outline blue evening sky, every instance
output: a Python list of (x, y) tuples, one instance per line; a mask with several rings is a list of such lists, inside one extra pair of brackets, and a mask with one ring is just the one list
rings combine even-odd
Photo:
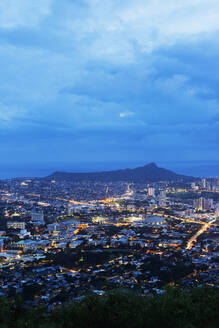
[(158, 163), (189, 162), (205, 161), (205, 163), (219, 161), (219, 0), (53, 0), (0, 0), (0, 137), (1, 165), (17, 166), (28, 165), (50, 166), (55, 169), (68, 168), (89, 169), (87, 163), (93, 163), (92, 169), (112, 168), (147, 163), (153, 161)]

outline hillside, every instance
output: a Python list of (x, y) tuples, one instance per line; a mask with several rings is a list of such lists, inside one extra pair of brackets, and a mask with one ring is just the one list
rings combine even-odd
[(115, 181), (140, 182), (146, 182), (169, 181), (179, 181), (181, 180), (186, 181), (190, 181), (194, 180), (194, 178), (182, 175), (177, 174), (169, 170), (163, 168), (159, 168), (155, 163), (151, 163), (144, 166), (133, 169), (123, 169), (119, 170), (102, 172), (80, 173), (55, 172), (46, 178), (48, 179), (71, 181), (83, 181), (87, 180), (92, 181), (100, 181), (104, 182)]
[(0, 313), (1, 327), (8, 328), (17, 328), (21, 327), (36, 328), (104, 328), (115, 328), (119, 327), (130, 328), (158, 328), (162, 327), (173, 328), (215, 328), (219, 327), (219, 293), (218, 289), (202, 288), (196, 288), (186, 291), (181, 291), (177, 289), (170, 289), (160, 296), (139, 296), (129, 293), (113, 293), (103, 296), (90, 296), (81, 301), (74, 302), (54, 308), (51, 312), (42, 306), (31, 308), (24, 307), (22, 300), (14, 301), (0, 299)]

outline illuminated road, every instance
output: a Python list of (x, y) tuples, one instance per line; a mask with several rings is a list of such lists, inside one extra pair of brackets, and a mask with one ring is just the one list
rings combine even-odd
[(194, 245), (193, 244), (197, 241), (197, 237), (201, 235), (203, 233), (209, 229), (212, 224), (213, 223), (217, 220), (215, 219), (214, 219), (209, 222), (205, 224), (196, 232), (194, 236), (193, 236), (188, 240), (186, 249), (189, 250), (191, 250)]
[(128, 184), (126, 193), (122, 195), (117, 197), (113, 197), (105, 199), (98, 201), (94, 201), (92, 202), (106, 203), (115, 202), (116, 200), (120, 200), (119, 199), (128, 197), (134, 194), (134, 191), (130, 189), (130, 184)]

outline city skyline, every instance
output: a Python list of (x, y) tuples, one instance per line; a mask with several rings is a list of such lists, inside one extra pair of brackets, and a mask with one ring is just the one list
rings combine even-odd
[(0, 4), (0, 248), (0, 287), (1, 321), (4, 327), (86, 327), (116, 327), (121, 325), (133, 327), (218, 327), (219, 272), (219, 78), (217, 73), (219, 53), (219, 4), (218, 0), (106, 0), (2, 0)]

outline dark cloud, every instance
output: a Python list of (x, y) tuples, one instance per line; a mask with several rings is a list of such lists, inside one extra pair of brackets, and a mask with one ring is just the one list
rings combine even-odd
[[(169, 22), (162, 28), (162, 12), (158, 13), (157, 21), (148, 23), (142, 15), (145, 4), (142, 0), (137, 1), (135, 10), (131, 10), (134, 5), (129, 1), (118, 4), (114, 1), (109, 1), (105, 8), (100, 2), (78, 1), (65, 0), (61, 2), (55, 1), (46, 1), (50, 9), (47, 14), (43, 11), (43, 20), (37, 15), (37, 23), (16, 24), (9, 28), (0, 26), (0, 59), (2, 66), (0, 81), (0, 143), (3, 157), (8, 160), (18, 156), (24, 160), (54, 160), (61, 157), (65, 161), (72, 161), (76, 158), (82, 161), (91, 160), (127, 161), (130, 157), (141, 161), (165, 159), (174, 160), (218, 159), (219, 127), (219, 89), (217, 69), (219, 51), (217, 29), (209, 24), (209, 30), (202, 32), (204, 27), (200, 24), (196, 33), (198, 17), (191, 18), (188, 10), (188, 19), (192, 19), (190, 34), (185, 25), (177, 26), (174, 34), (168, 27)], [(170, 12), (174, 6), (173, 1), (168, 1)], [(138, 14), (141, 24), (136, 23)], [(185, 9), (190, 3), (185, 1)], [(154, 9), (151, 2), (152, 15)], [(170, 20), (176, 19), (171, 15)]]

